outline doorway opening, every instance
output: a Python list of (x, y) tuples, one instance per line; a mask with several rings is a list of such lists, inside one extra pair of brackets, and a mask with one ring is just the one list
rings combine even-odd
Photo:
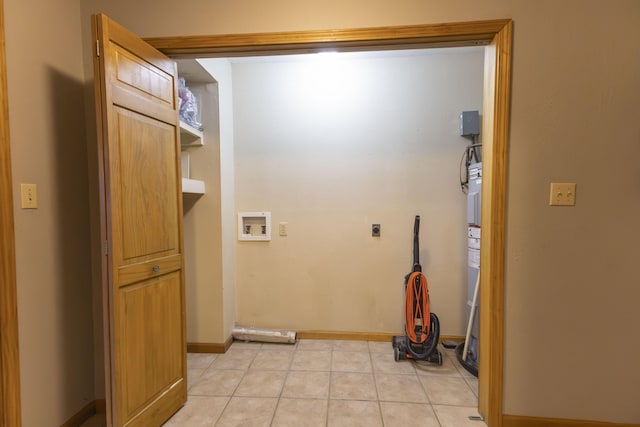
[[(273, 328), (293, 328), (304, 338), (309, 331), (340, 331), (357, 331), (353, 334), (377, 333), (387, 339), (401, 331), (402, 290), (401, 279), (411, 267), (410, 234), (413, 216), (422, 215), (423, 255), (429, 279), (432, 303), (443, 324), (444, 339), (464, 337), (466, 256), (465, 195), (460, 191), (458, 165), (469, 140), (459, 135), (459, 115), (464, 110), (482, 110), (484, 46), (446, 48), (372, 51), (178, 60), (178, 72), (199, 102), (199, 123), (204, 123), (205, 145), (183, 144), (183, 154), (188, 158), (186, 178), (203, 180), (207, 191), (204, 197), (184, 191), (187, 292), (188, 346), (225, 341), (231, 330), (210, 312), (230, 310), (212, 296), (211, 277), (225, 289), (232, 287), (217, 276), (224, 266), (212, 266), (211, 254), (223, 243), (213, 228), (222, 215), (213, 201), (234, 206), (237, 211), (271, 210), (272, 230), (291, 227), (259, 243), (230, 235), (223, 238), (237, 256), (235, 320), (240, 325)], [(223, 194), (224, 181), (235, 183), (234, 198)], [(368, 222), (381, 223), (385, 231), (373, 237)], [(232, 142), (219, 135), (223, 128), (235, 128)], [(234, 174), (220, 173), (225, 161), (234, 164)], [(233, 106), (228, 102), (223, 90), (233, 92)], [(235, 157), (223, 159), (225, 151), (233, 150)], [(313, 268), (322, 258), (322, 269)], [(261, 233), (256, 225), (250, 232)]]
[(481, 304), (480, 333), (479, 409), (490, 426), (502, 426), (504, 311), (504, 263), (506, 184), (512, 37), (512, 20), (493, 20), (476, 22), (345, 30), (210, 36), (149, 38), (145, 40), (164, 53), (174, 57), (225, 57), (296, 53), (312, 53), (330, 50), (348, 51), (369, 50), (388, 50), (425, 47), (485, 46), (482, 135), (483, 143), (483, 193), (482, 214), (483, 248), (480, 261)]

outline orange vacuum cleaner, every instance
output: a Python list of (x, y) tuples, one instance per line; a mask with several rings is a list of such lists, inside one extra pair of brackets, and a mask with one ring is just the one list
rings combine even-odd
[(410, 359), (408, 360), (425, 361), (441, 365), (443, 361), (441, 352), (437, 348), (440, 330), (439, 320), (436, 314), (430, 311), (428, 285), (426, 277), (422, 272), (422, 268), (419, 261), (419, 236), (420, 216), (416, 215), (414, 225), (413, 260), (413, 267), (411, 272), (405, 276), (405, 336), (393, 336), (392, 343), (394, 351), (394, 357), (396, 361)]

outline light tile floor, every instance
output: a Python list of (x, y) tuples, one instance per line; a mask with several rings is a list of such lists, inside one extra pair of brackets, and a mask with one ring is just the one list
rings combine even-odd
[(410, 426), (433, 427), (486, 427), (485, 422), (468, 420), (469, 415), (477, 415), (477, 380), (458, 363), (453, 350), (442, 349), (445, 363), (441, 366), (419, 362), (394, 361), (391, 343), (382, 342), (314, 340), (299, 340), (296, 345), (234, 342), (226, 354), (188, 354), (188, 401), (164, 426), (169, 427), (226, 427), (230, 426), (257, 427), (349, 427), (366, 426), (405, 427)]
[(234, 342), (228, 352), (223, 355), (205, 354), (188, 354), (189, 391), (187, 404), (166, 423), (165, 427), (185, 426), (192, 427), (260, 426), (271, 427), (351, 427), (364, 426), (485, 427), (484, 422), (468, 420), (468, 416), (477, 414), (477, 379), (460, 366), (453, 351), (443, 349), (444, 361), (442, 366), (418, 362), (394, 361), (390, 342), (299, 340), (296, 345)]

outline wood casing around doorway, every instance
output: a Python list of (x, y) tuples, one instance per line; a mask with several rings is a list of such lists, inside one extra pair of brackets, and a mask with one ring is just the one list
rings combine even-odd
[(21, 425), (21, 413), (19, 372), (18, 329), (14, 225), (13, 206), (12, 171), (11, 164), (8, 99), (6, 65), (4, 14), (4, 3), (0, 0), (0, 427)]
[(512, 32), (513, 22), (509, 19), (407, 26), (248, 34), (145, 38), (147, 42), (165, 54), (176, 57), (223, 57), (310, 53), (326, 50), (353, 51), (486, 45), (485, 54), (483, 140), (483, 158), (488, 160), (483, 166), (483, 192), (489, 196), (483, 198), (482, 214), (483, 248), (481, 263), (481, 290), (479, 408), (489, 427), (501, 427), (503, 422), (503, 382), (504, 320), (504, 275), (507, 154), (510, 112)]

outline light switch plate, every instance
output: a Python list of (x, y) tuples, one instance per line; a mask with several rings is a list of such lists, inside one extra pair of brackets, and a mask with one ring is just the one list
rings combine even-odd
[(552, 206), (574, 206), (575, 204), (576, 183), (551, 183), (550, 190), (550, 199), (549, 204)]
[(23, 183), (21, 186), (21, 209), (37, 209), (38, 205), (37, 204), (37, 188), (36, 184), (27, 184)]
[(279, 236), (287, 236), (288, 234), (288, 222), (280, 222), (279, 225)]

